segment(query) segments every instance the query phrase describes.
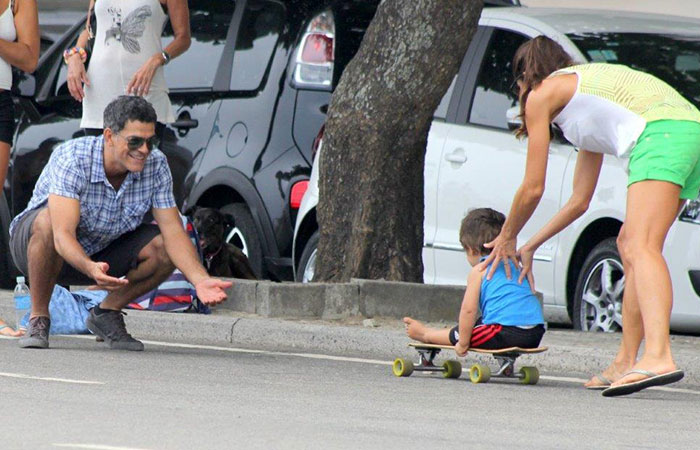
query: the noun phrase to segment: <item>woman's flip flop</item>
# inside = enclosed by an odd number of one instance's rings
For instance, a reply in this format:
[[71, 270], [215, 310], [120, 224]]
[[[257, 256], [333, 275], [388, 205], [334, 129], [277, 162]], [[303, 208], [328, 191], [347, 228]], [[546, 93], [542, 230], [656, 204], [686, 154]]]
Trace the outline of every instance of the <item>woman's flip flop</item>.
[[647, 378], [634, 382], [608, 388], [603, 391], [601, 395], [608, 397], [618, 396], [631, 394], [653, 386], [660, 386], [676, 382], [680, 380], [684, 377], [684, 372], [681, 370], [677, 370], [662, 374], [656, 374], [656, 373], [640, 369], [635, 369], [626, 373], [623, 377], [633, 373], [645, 375]]
[[591, 390], [603, 390], [609, 388], [612, 383], [610, 380], [601, 374], [597, 374], [592, 377], [595, 378], [602, 383], [597, 385], [585, 386], [586, 389]]

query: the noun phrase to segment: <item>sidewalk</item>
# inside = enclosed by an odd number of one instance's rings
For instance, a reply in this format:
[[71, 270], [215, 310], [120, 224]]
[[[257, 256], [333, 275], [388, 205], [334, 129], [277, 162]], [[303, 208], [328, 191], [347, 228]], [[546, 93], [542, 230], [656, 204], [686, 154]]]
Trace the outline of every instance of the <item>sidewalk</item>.
[[[373, 318], [375, 328], [362, 325], [364, 317], [353, 317], [336, 320], [299, 319], [291, 318], [269, 318], [247, 313], [219, 309], [210, 315], [129, 311], [125, 321], [130, 332], [139, 339], [206, 345], [338, 355], [390, 361], [400, 356], [414, 358], [416, 353], [407, 347], [407, 341], [401, 320], [377, 317]], [[584, 378], [601, 370], [614, 357], [621, 334], [585, 333], [559, 329], [549, 329], [542, 344], [549, 347], [549, 351], [539, 355], [523, 357], [519, 362], [523, 364], [530, 361], [545, 374], [559, 374], [576, 375]], [[677, 365], [685, 370], [686, 376], [682, 383], [688, 386], [700, 386], [700, 353], [698, 349], [700, 337], [675, 335], [671, 338]], [[11, 323], [14, 319], [12, 291], [0, 291], [0, 317]], [[467, 363], [490, 360], [484, 356], [469, 354]]]

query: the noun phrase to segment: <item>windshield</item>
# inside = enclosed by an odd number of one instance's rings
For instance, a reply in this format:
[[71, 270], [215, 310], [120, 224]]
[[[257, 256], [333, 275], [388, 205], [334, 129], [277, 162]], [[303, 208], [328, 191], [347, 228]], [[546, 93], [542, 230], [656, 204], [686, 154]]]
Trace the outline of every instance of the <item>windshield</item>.
[[686, 98], [700, 108], [700, 36], [690, 36], [634, 33], [578, 33], [567, 35], [587, 57], [590, 62], [604, 62], [622, 64], [652, 74], [672, 86]]

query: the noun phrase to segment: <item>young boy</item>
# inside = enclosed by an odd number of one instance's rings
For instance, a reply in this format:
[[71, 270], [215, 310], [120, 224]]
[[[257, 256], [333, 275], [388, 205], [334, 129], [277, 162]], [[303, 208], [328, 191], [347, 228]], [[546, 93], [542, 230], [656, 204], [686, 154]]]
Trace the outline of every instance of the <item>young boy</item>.
[[[489, 269], [482, 272], [473, 269], [468, 276], [467, 287], [461, 307], [458, 326], [451, 329], [433, 329], [409, 317], [403, 318], [409, 338], [425, 343], [455, 346], [456, 353], [460, 356], [464, 356], [469, 348], [496, 349], [512, 347], [537, 348], [545, 331], [542, 309], [539, 301], [532, 293], [527, 279], [518, 284], [519, 270], [510, 260], [511, 269], [511, 279], [507, 279], [503, 264], [499, 264], [491, 280], [485, 279]], [[491, 251], [483, 246], [497, 237], [505, 220], [504, 215], [490, 208], [481, 208], [470, 211], [461, 223], [460, 234], [460, 241], [467, 254], [468, 261], [472, 267], [484, 260]], [[478, 321], [477, 316], [480, 307], [482, 315]]]

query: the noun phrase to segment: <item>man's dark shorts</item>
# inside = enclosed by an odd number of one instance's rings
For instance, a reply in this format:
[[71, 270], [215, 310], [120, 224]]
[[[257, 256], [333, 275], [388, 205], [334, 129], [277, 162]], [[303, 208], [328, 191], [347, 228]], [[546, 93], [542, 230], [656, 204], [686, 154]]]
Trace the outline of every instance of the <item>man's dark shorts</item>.
[[[140, 251], [160, 233], [158, 226], [151, 224], [142, 224], [134, 230], [123, 234], [104, 249], [90, 256], [94, 262], [106, 262], [109, 266], [108, 275], [115, 277], [120, 277], [125, 275], [138, 264], [137, 256]], [[10, 251], [15, 264], [24, 275], [28, 277], [28, 270], [27, 251], [33, 223], [39, 213], [47, 208], [43, 207], [29, 213], [14, 227], [10, 242]], [[93, 284], [94, 281], [65, 262], [59, 277], [58, 282], [62, 284]]]

